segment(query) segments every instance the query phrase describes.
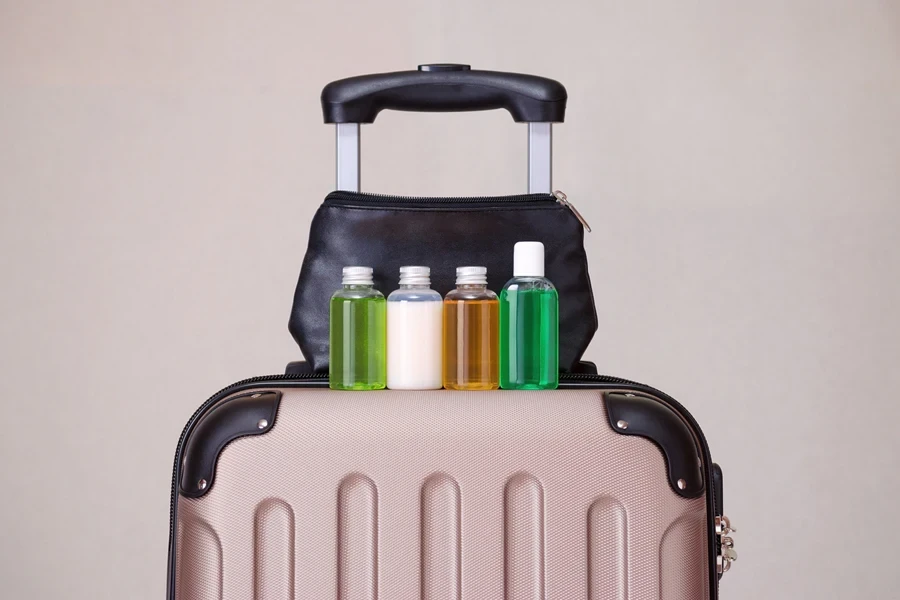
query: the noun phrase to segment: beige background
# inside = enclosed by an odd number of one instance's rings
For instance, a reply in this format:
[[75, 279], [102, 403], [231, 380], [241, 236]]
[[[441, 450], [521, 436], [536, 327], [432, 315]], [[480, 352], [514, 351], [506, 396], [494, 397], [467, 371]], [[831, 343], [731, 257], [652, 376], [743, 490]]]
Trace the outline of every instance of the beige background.
[[[556, 181], [595, 226], [588, 243], [601, 327], [589, 354], [602, 371], [651, 382], [687, 403], [706, 430], [716, 459], [726, 468], [726, 508], [737, 526], [740, 561], [722, 584], [724, 599], [895, 597], [900, 583], [896, 566], [898, 467], [900, 296], [900, 4], [886, 1], [626, 2], [301, 2], [0, 1], [0, 300], [2, 431], [0, 438], [0, 595], [7, 598], [161, 598], [164, 586], [171, 456], [183, 424], [198, 404], [220, 387], [245, 376], [276, 372], [299, 355], [285, 326], [312, 213], [332, 184], [333, 131], [321, 123], [318, 92], [329, 79], [443, 60], [551, 76], [568, 85], [568, 123], [556, 129]], [[524, 190], [525, 130], [502, 112], [468, 115], [385, 114], [364, 130], [364, 188], [418, 194], [497, 193]]]

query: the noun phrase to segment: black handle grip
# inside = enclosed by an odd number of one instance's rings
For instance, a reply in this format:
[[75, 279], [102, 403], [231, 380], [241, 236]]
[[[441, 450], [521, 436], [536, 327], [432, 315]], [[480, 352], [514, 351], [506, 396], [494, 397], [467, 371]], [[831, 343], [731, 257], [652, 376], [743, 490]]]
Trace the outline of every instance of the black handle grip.
[[417, 71], [405, 71], [357, 76], [331, 82], [323, 89], [321, 98], [325, 123], [372, 123], [379, 112], [385, 109], [425, 112], [453, 112], [487, 110], [503, 108], [509, 111], [516, 122], [563, 122], [567, 98], [566, 88], [556, 80], [525, 74], [473, 70], [467, 65], [441, 64], [437, 65], [421, 65]]

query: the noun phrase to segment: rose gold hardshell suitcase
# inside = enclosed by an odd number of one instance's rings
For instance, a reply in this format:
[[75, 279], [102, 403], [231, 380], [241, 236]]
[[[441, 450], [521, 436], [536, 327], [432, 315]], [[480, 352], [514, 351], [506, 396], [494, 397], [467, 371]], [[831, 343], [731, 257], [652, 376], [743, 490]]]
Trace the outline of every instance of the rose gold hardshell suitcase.
[[[715, 600], [719, 576], [735, 557], [722, 509], [721, 476], [698, 425], [682, 406], [661, 391], [626, 380], [583, 373], [561, 375], [560, 390], [475, 392], [425, 391], [338, 392], [327, 389], [327, 374], [303, 373], [246, 379], [219, 392], [201, 406], [185, 427], [176, 451], [172, 491], [167, 596], [171, 600], [267, 599], [352, 600], [576, 600]], [[550, 187], [550, 126], [529, 127], [529, 185]], [[358, 127], [338, 126], [338, 187], [358, 187]]]
[[327, 389], [324, 377], [299, 375], [250, 380], [225, 389], [206, 402], [188, 424], [176, 454], [169, 570], [169, 597], [181, 600], [232, 598], [389, 599], [703, 599], [716, 597], [718, 543], [714, 469], [702, 433], [688, 413], [669, 397], [648, 387], [590, 375], [566, 377], [560, 390], [541, 392], [336, 392]]

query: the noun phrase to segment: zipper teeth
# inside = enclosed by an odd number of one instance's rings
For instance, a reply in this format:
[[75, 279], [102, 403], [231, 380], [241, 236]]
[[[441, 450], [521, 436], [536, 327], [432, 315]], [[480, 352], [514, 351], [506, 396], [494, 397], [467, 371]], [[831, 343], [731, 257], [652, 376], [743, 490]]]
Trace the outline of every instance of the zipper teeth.
[[[253, 377], [239, 381], [223, 388], [206, 400], [193, 414], [180, 435], [174, 460], [170, 502], [170, 547], [174, 538], [175, 516], [175, 505], [177, 497], [177, 482], [176, 475], [183, 442], [195, 420], [212, 404], [232, 389], [251, 384], [272, 381], [326, 380], [329, 373], [303, 373], [301, 374], [282, 374]], [[611, 376], [580, 373], [560, 373], [560, 381], [579, 381], [639, 386], [668, 402], [683, 416], [689, 414], [683, 405], [667, 394], [645, 384], [622, 378]], [[698, 436], [705, 452], [707, 492], [714, 514], [716, 505], [715, 488], [713, 484], [712, 464], [708, 449], [708, 442], [702, 430], [693, 418], [689, 416], [688, 421]], [[716, 577], [716, 591], [718, 592], [719, 584], [718, 577]]]
[[582, 373], [560, 373], [560, 381], [564, 380], [601, 382], [643, 386], [644, 387], [650, 387], [635, 381], [617, 377], [605, 375]]
[[370, 201], [379, 201], [383, 203], [412, 203], [445, 204], [463, 204], [492, 202], [503, 203], [547, 201], [557, 203], [556, 198], [550, 194], [526, 194], [499, 196], [437, 197], [407, 196], [399, 196], [356, 192], [334, 191], [326, 197], [325, 202], [333, 200], [353, 201], [363, 199]]

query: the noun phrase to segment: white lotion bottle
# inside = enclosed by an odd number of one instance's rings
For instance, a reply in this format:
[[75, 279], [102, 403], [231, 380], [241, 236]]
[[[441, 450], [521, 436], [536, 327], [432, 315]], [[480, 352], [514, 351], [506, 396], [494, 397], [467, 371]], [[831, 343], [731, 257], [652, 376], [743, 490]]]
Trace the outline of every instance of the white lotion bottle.
[[402, 266], [400, 270], [399, 289], [391, 293], [387, 300], [387, 387], [396, 390], [421, 390], [440, 389], [442, 385], [442, 329], [443, 299], [440, 294], [430, 288], [430, 268], [421, 266]]

